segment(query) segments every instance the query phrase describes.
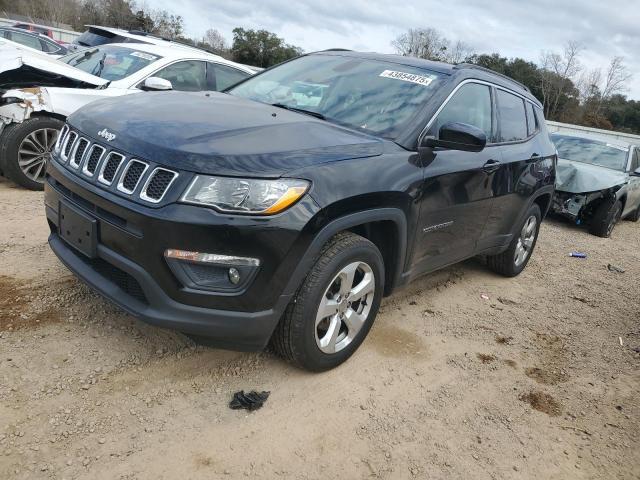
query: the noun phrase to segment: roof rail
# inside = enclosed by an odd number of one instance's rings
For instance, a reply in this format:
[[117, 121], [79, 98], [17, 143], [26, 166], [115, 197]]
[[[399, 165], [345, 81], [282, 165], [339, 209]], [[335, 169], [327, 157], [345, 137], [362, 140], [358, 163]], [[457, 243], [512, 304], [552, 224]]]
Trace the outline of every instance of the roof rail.
[[523, 89], [527, 92], [531, 93], [530, 89], [525, 85], [510, 77], [506, 75], [484, 67], [477, 65], [469, 63], [462, 63], [454, 66], [454, 68], [464, 68], [475, 69], [496, 75], [517, 85]]

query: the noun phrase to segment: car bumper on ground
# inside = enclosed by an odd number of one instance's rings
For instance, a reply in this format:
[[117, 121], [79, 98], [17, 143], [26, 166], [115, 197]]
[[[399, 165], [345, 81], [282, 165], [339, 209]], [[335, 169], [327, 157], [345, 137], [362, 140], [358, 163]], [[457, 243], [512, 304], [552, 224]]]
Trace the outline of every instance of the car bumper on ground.
[[[318, 206], [310, 199], [305, 199], [284, 214], [276, 218], [231, 217], [190, 205], [174, 204], [158, 209], [148, 209], [109, 194], [75, 176], [53, 161], [48, 164], [45, 186], [45, 209], [51, 232], [49, 243], [53, 251], [66, 266], [92, 288], [131, 314], [149, 323], [191, 334], [209, 337], [215, 346], [241, 350], [257, 350], [264, 347], [292, 296], [289, 280], [310, 239], [302, 231]], [[171, 248], [261, 259], [260, 266], [238, 291], [218, 291], [185, 284], [162, 253]], [[65, 207], [93, 220], [95, 225], [95, 243], [92, 256], [72, 245], [60, 230], [61, 212]]]

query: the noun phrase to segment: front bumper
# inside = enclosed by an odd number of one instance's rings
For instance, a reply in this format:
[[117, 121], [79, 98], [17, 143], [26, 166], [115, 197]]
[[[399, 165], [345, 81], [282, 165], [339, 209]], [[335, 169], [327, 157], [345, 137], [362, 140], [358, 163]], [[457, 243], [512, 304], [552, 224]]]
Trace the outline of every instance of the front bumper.
[[[256, 350], [264, 347], [292, 296], [289, 280], [312, 238], [304, 229], [318, 207], [308, 196], [283, 215], [267, 218], [255, 218], [224, 215], [205, 208], [173, 203], [162, 208], [150, 209], [102, 191], [51, 160], [48, 165], [45, 186], [45, 209], [51, 232], [49, 243], [53, 251], [70, 270], [99, 293], [133, 315], [149, 323], [192, 334], [210, 337], [219, 347], [243, 350]], [[261, 258], [260, 268], [248, 286], [239, 292], [219, 292], [194, 289], [181, 284], [165, 261], [162, 253], [168, 248]], [[58, 233], [58, 212], [61, 200], [96, 219], [98, 223], [98, 237], [96, 258], [87, 257], [65, 242]]]

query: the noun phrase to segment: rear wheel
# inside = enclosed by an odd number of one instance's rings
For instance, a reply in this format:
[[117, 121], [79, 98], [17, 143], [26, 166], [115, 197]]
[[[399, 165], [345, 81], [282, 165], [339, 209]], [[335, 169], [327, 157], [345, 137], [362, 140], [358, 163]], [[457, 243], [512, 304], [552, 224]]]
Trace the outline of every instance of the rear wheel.
[[497, 255], [487, 257], [487, 264], [489, 268], [497, 273], [508, 277], [512, 277], [516, 276], [522, 272], [526, 266], [536, 245], [541, 219], [541, 213], [538, 204], [533, 204], [526, 213], [525, 218], [511, 242], [507, 250]]
[[639, 219], [640, 221], [640, 206], [638, 206], [638, 208], [627, 217], [627, 220], [629, 220], [633, 222], [638, 222]]
[[347, 360], [360, 345], [368, 333], [377, 314], [384, 287], [384, 267], [381, 254], [375, 245], [363, 237], [348, 232], [336, 235], [328, 242], [283, 316], [272, 337], [272, 345], [281, 356], [300, 367], [313, 371], [321, 371], [333, 368]]
[[589, 232], [594, 235], [605, 238], [609, 238], [617, 222], [620, 220], [623, 208], [621, 201], [617, 200], [612, 201], [604, 201], [596, 210], [592, 218], [589, 228]]
[[49, 159], [60, 130], [64, 124], [61, 120], [52, 117], [36, 116], [28, 119], [21, 123], [12, 124], [6, 127], [2, 134], [2, 138], [0, 142], [0, 155], [3, 159], [3, 170], [6, 176], [23, 187], [33, 190], [43, 190], [46, 163]]

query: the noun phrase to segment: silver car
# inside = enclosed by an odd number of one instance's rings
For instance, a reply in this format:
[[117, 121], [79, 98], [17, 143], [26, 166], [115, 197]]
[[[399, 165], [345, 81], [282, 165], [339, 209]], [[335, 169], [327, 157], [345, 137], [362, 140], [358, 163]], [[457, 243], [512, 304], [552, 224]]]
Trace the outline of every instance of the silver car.
[[637, 222], [640, 217], [640, 147], [621, 140], [608, 140], [586, 134], [577, 135], [557, 134], [550, 135], [558, 151], [556, 191], [552, 207], [554, 212], [569, 218], [579, 224], [586, 224], [592, 234], [602, 237], [609, 237], [618, 221], [624, 218]]

